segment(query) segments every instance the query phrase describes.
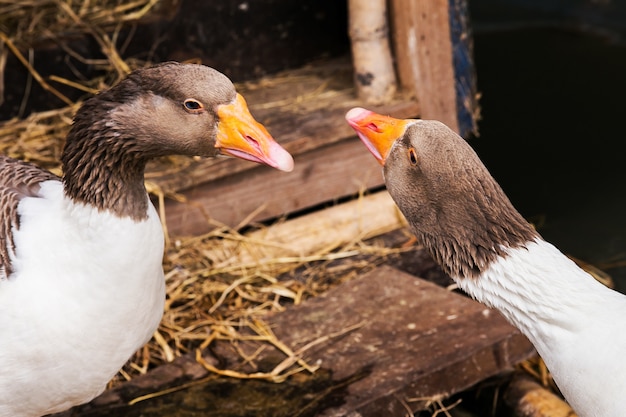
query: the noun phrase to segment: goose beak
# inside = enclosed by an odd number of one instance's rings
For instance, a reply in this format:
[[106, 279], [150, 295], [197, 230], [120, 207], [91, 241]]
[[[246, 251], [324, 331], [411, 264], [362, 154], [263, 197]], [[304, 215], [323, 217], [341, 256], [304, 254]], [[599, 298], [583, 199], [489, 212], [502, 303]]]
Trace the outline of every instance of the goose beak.
[[409, 122], [408, 120], [396, 119], [388, 116], [384, 116], [362, 108], [352, 108], [345, 116], [347, 123], [354, 129], [361, 140], [383, 167], [387, 157], [395, 141], [403, 135]]
[[256, 121], [251, 114], [243, 97], [239, 93], [233, 103], [219, 106], [217, 112], [219, 120], [215, 147], [223, 154], [267, 165], [285, 172], [293, 171], [294, 163], [292, 156], [275, 141], [263, 125]]

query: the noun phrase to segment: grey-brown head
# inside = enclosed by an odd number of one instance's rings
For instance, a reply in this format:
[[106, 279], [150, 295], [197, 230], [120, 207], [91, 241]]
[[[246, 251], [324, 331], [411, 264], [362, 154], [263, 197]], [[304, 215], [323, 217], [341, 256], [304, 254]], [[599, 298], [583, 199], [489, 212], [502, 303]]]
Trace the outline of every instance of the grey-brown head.
[[261, 124], [252, 118], [243, 98], [236, 93], [234, 85], [226, 76], [207, 66], [170, 62], [135, 71], [117, 85], [86, 101], [76, 114], [73, 126], [67, 141], [63, 162], [68, 163], [79, 153], [73, 148], [81, 148], [92, 141], [105, 142], [114, 141], [116, 146], [128, 147], [136, 150], [138, 156], [145, 158], [171, 154], [210, 156], [225, 154], [266, 164], [288, 172], [293, 168], [293, 159], [273, 139]]
[[211, 157], [219, 154], [232, 156], [268, 165], [284, 171], [292, 171], [293, 158], [276, 143], [264, 127], [252, 117], [242, 96], [236, 93], [234, 85], [226, 76], [206, 66], [170, 62], [135, 71], [117, 85], [86, 101], [76, 115], [61, 158], [63, 163], [65, 192], [76, 200], [121, 213], [128, 211], [113, 208], [119, 200], [136, 199], [145, 194], [143, 187], [143, 175], [146, 162], [153, 157], [174, 154]]
[[505, 256], [506, 247], [520, 247], [538, 235], [514, 208], [500, 187], [465, 140], [443, 124], [436, 121], [395, 119], [358, 108], [350, 111], [346, 116], [348, 122], [384, 168], [385, 183], [390, 194], [418, 237], [444, 269], [455, 278], [478, 276], [497, 256]]

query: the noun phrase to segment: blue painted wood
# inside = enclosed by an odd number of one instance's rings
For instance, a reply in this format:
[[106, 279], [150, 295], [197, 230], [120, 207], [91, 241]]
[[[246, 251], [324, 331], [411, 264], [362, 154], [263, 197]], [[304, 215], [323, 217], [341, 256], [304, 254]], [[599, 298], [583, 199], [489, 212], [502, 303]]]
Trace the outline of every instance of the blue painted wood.
[[479, 110], [477, 95], [476, 74], [473, 59], [473, 44], [470, 26], [467, 0], [449, 0], [449, 17], [452, 47], [453, 51], [453, 65], [454, 69], [457, 113], [459, 132], [463, 138], [467, 138], [473, 134], [477, 134], [477, 121]]

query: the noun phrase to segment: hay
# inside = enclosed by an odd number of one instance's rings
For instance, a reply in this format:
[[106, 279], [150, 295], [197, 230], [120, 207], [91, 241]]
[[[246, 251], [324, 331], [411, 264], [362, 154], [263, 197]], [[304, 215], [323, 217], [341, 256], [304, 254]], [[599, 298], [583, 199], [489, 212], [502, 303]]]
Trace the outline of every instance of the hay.
[[[138, 0], [129, 2], [108, 0], [93, 0], [85, 2], [77, 2], [69, 0], [25, 0], [19, 2], [0, 0], [0, 104], [3, 97], [4, 66], [9, 52], [17, 58], [36, 83], [65, 103], [67, 107], [32, 115], [24, 120], [14, 119], [0, 124], [0, 152], [13, 157], [33, 162], [59, 173], [60, 169], [58, 159], [74, 113], [81, 104], [72, 101], [56, 89], [51, 83], [59, 83], [92, 94], [110, 86], [126, 76], [133, 69], [147, 64], [133, 60], [126, 61], [121, 58], [116, 46], [118, 36], [123, 24], [136, 21], [161, 12], [174, 4], [170, 1]], [[71, 56], [83, 62], [87, 62], [103, 71], [105, 75], [94, 79], [78, 81], [55, 76], [46, 79], [33, 67], [33, 48], [51, 42], [57, 44]], [[96, 40], [106, 58], [98, 60], [86, 59], [68, 47], [66, 40], [87, 34]]]
[[[105, 70], [114, 69], [108, 73], [112, 78], [110, 82], [118, 81], [131, 71], [132, 66], [120, 58], [116, 45], [119, 32], [124, 24], [138, 21], [172, 8], [175, 3], [164, 0], [137, 0], [129, 2], [106, 0], [94, 0], [82, 2], [67, 0], [24, 0], [19, 2], [0, 0], [0, 104], [4, 95], [4, 73], [8, 48], [28, 71], [32, 78], [47, 91], [53, 94], [67, 105], [71, 107], [74, 103], [43, 78], [32, 65], [32, 52], [35, 47], [53, 43], [59, 45], [70, 55], [83, 62], [89, 61], [67, 47], [66, 40], [89, 34], [98, 42], [106, 59], [97, 61], [91, 60], [91, 64], [99, 64]], [[54, 81], [92, 92], [103, 80], [91, 80], [91, 86], [83, 86], [73, 81], [56, 77]], [[29, 51], [29, 58], [25, 57], [22, 51]]]
[[18, 2], [11, 0], [0, 0], [0, 31], [4, 33], [6, 37], [14, 40], [17, 47], [21, 49], [34, 47], [55, 38], [70, 38], [87, 33], [113, 31], [122, 24], [134, 22], [147, 18], [152, 14], [165, 13], [174, 6], [175, 1], [155, 0], [136, 0], [132, 1], [112, 0], [97, 0], [83, 1], [61, 0], [22, 0]]
[[59, 160], [64, 142], [72, 120], [73, 115], [78, 106], [74, 105], [59, 109], [38, 113], [34, 113], [25, 119], [13, 119], [0, 124], [0, 153], [15, 158], [29, 161], [60, 174], [60, 164]]
[[[164, 316], [154, 338], [128, 363], [112, 383], [129, 380], [155, 366], [165, 363], [190, 352], [199, 352], [217, 340], [227, 340], [236, 346], [239, 341], [253, 340], [271, 345], [284, 353], [285, 359], [270, 372], [262, 373], [244, 374], [236, 370], [220, 370], [203, 360], [200, 354], [196, 353], [199, 362], [212, 372], [231, 377], [264, 379], [279, 383], [294, 373], [303, 371], [312, 372], [317, 368], [303, 361], [303, 354], [315, 345], [354, 329], [345, 329], [335, 335], [324, 335], [294, 352], [281, 342], [262, 319], [269, 313], [282, 311], [290, 305], [296, 305], [327, 290], [332, 286], [353, 278], [362, 271], [372, 268], [389, 256], [404, 250], [366, 244], [359, 240], [350, 243], [340, 242], [314, 254], [303, 253], [299, 256], [277, 257], [239, 263], [242, 258], [248, 258], [254, 253], [262, 253], [265, 246], [275, 247], [275, 243], [243, 235], [232, 229], [222, 227], [202, 236], [175, 240], [168, 245], [164, 262], [167, 294]], [[254, 356], [249, 357], [240, 352], [246, 362], [254, 362]]]

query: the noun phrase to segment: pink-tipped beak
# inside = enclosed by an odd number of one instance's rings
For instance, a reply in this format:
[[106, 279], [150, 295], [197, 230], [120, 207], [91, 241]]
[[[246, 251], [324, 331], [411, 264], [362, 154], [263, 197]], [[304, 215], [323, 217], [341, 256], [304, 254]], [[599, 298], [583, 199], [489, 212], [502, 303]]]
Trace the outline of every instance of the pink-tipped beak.
[[243, 97], [237, 93], [236, 101], [231, 104], [220, 106], [217, 111], [219, 119], [216, 147], [223, 154], [232, 156], [251, 161], [268, 165], [279, 170], [289, 172], [293, 170], [294, 164], [292, 156], [275, 141], [263, 125], [256, 121], [251, 114]]
[[355, 131], [367, 148], [379, 162], [383, 166], [394, 142], [403, 135], [409, 121], [381, 115], [365, 109], [356, 107], [347, 112], [345, 117], [348, 123]]

